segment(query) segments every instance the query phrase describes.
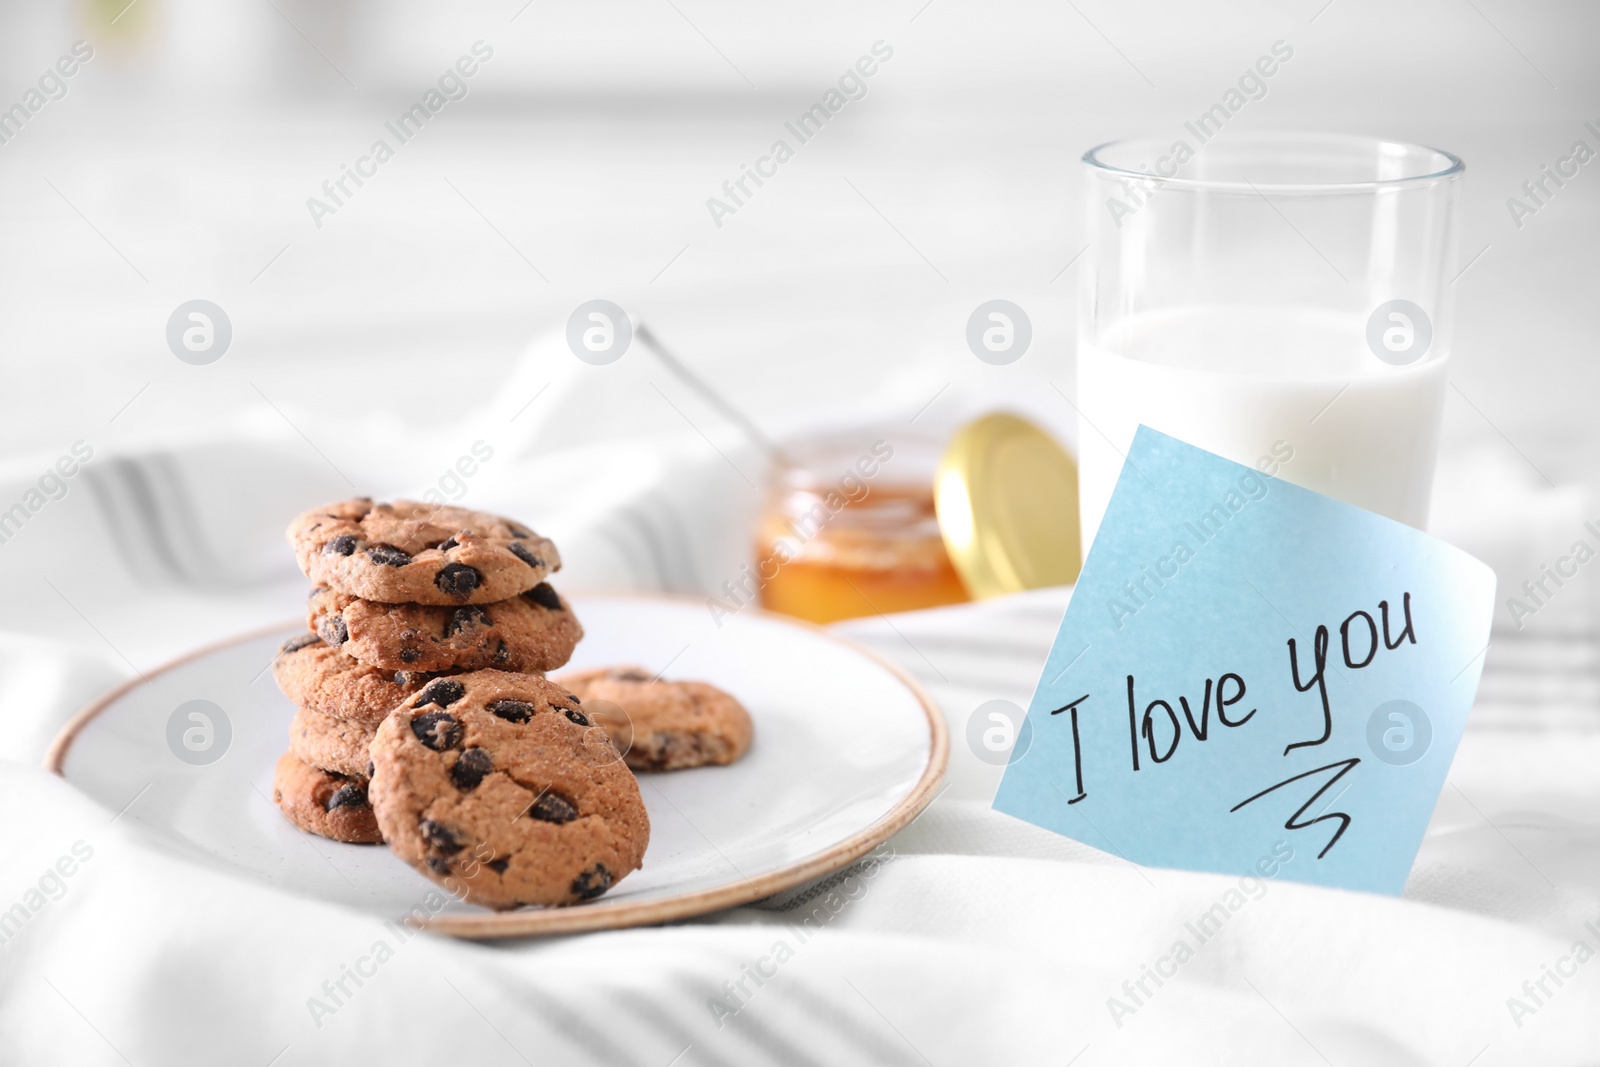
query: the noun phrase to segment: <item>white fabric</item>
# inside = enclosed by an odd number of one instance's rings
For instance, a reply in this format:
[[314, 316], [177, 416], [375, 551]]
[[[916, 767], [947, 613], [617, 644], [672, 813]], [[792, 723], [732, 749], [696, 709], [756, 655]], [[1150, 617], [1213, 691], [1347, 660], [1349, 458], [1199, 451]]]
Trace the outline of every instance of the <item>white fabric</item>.
[[[304, 587], [277, 532], [292, 512], [350, 490], [289, 432], [265, 430], [225, 442], [155, 442], [144, 453], [96, 457], [0, 551], [0, 590], [11, 609], [1, 639], [0, 807], [7, 825], [0, 874], [0, 982], [0, 1063], [307, 1064], [341, 1058], [373, 1062], [700, 1064], [972, 1063], [1579, 1064], [1600, 1061], [1600, 963], [1587, 959], [1557, 985], [1545, 968], [1572, 969], [1576, 941], [1600, 952], [1600, 715], [1590, 595], [1574, 589], [1559, 619], [1496, 631], [1480, 699], [1403, 900], [1173, 871], [1142, 869], [988, 810], [1000, 770], [977, 760], [964, 743], [967, 715], [990, 698], [1025, 704], [1069, 595], [1058, 589], [954, 609], [845, 623], [838, 630], [900, 662], [928, 686], [945, 711], [954, 743], [948, 785], [925, 815], [866, 861], [807, 890], [675, 926], [489, 946], [412, 936], [365, 916], [193, 865], [163, 849], [135, 820], [100, 808], [37, 767], [47, 742], [72, 711], [125, 676], [203, 642], [296, 612]], [[716, 590], [743, 562], [761, 469], [755, 452], [696, 412], [708, 436], [679, 427], [668, 444], [581, 446], [554, 460], [550, 442], [504, 444], [471, 484], [470, 502], [518, 513], [558, 539], [569, 562], [564, 585]], [[0, 472], [0, 500], [16, 500], [41, 467], [31, 459]], [[1185, 925], [1234, 900], [1241, 904], [1203, 945]], [[1148, 974], [1182, 937], [1194, 955], [1158, 986]], [[1511, 553], [1495, 563], [1519, 583], [1540, 561]], [[1589, 505], [1555, 500], [1563, 523]], [[1536, 1010], [1513, 1018], [1511, 996]]]

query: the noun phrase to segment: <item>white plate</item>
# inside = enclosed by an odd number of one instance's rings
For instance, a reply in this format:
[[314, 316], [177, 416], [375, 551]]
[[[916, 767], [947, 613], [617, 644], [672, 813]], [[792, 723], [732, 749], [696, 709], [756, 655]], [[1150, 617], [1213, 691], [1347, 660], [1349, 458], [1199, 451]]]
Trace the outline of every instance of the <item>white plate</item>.
[[[751, 610], [714, 622], [703, 603], [685, 600], [580, 595], [571, 599], [587, 633], [569, 667], [635, 663], [675, 678], [708, 680], [744, 702], [755, 723], [754, 743], [745, 757], [731, 766], [639, 775], [652, 830], [643, 866], [593, 904], [495, 913], [450, 898], [382, 847], [347, 845], [301, 833], [271, 803], [274, 762], [285, 749], [294, 706], [278, 691], [268, 667], [278, 646], [304, 626], [283, 626], [198, 651], [108, 695], [75, 718], [53, 745], [46, 765], [109, 808], [143, 825], [185, 856], [308, 896], [337, 901], [390, 919], [446, 899], [429, 923], [438, 931], [469, 937], [519, 936], [663, 922], [755, 900], [845, 866], [902, 828], [929, 803], [946, 766], [948, 743], [942, 717], [929, 697], [899, 670], [868, 651], [813, 627]], [[223, 711], [207, 754], [223, 752], [204, 766], [183, 762], [168, 744], [169, 720], [194, 724], [176, 709], [190, 700], [207, 700]]]

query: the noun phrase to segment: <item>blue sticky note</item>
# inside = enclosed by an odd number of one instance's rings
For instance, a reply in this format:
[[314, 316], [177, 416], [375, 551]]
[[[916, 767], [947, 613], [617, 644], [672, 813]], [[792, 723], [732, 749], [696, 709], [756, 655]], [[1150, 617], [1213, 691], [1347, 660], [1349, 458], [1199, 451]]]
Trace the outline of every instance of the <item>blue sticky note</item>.
[[1394, 894], [1402, 891], [1464, 728], [1489, 642], [1495, 579], [1487, 565], [1421, 531], [1264, 474], [1140, 426], [1080, 577], [993, 804], [996, 809], [1144, 865], [1265, 876]]

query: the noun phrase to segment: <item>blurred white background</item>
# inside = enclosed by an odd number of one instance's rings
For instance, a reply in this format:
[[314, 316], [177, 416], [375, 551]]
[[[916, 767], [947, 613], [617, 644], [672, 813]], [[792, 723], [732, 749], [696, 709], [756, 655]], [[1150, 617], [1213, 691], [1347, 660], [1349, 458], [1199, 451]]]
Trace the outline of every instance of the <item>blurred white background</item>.
[[[1275, 39], [1290, 43], [1295, 56], [1234, 124], [1367, 133], [1440, 145], [1468, 160], [1462, 262], [1488, 247], [1462, 278], [1454, 378], [1448, 417], [1452, 443], [1503, 436], [1553, 481], [1584, 478], [1600, 451], [1591, 415], [1600, 380], [1594, 347], [1598, 178], [1586, 169], [1518, 231], [1504, 201], [1572, 145], [1600, 115], [1600, 72], [1593, 61], [1600, 14], [1593, 4], [1307, 2], [1156, 4], [931, 1], [766, 6], [687, 0], [394, 3], [257, 0], [32, 0], [0, 8], [0, 105], [13, 103], [79, 38], [96, 54], [0, 153], [0, 345], [10, 402], [0, 435], [7, 449], [53, 455], [78, 436], [109, 444], [236, 420], [268, 395], [333, 459], [362, 455], [366, 416], [385, 411], [410, 420], [469, 410], [493, 397], [526, 341], [591, 296], [611, 298], [645, 321], [759, 419], [781, 426], [797, 407], [827, 406], [904, 374], [999, 391], [1035, 375], [1071, 388], [1074, 271], [1061, 272], [1081, 247], [1078, 156], [1094, 142], [1177, 128], [1218, 98]], [[704, 205], [878, 39], [895, 50], [868, 89], [719, 229]], [[318, 230], [305, 205], [479, 39], [494, 52], [455, 101]], [[1019, 301], [1035, 321], [1034, 349], [1012, 368], [978, 366], [960, 346], [970, 307], [995, 295]], [[167, 314], [194, 296], [220, 303], [235, 324], [232, 351], [210, 368], [181, 365], [162, 343]], [[569, 431], [591, 436], [632, 430], [590, 410]], [[423, 472], [393, 471], [396, 484], [426, 483]]]

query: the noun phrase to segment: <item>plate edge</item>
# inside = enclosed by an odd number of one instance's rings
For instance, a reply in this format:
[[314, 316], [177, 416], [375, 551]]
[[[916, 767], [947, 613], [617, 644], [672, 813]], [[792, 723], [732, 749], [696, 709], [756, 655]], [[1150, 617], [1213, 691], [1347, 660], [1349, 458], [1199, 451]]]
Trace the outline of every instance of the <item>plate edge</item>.
[[[913, 695], [923, 712], [931, 741], [927, 760], [913, 788], [876, 822], [820, 853], [754, 879], [666, 899], [582, 907], [435, 917], [421, 926], [432, 932], [473, 940], [549, 935], [641, 926], [687, 918], [754, 901], [837, 870], [869, 852], [908, 825], [930, 805], [948, 767], [949, 739], [942, 709], [906, 669], [872, 649], [838, 635], [817, 624], [757, 609], [748, 614], [812, 633], [854, 651], [888, 671]], [[302, 623], [299, 618], [248, 631], [203, 646], [126, 680], [76, 713], [53, 739], [42, 763], [46, 769], [65, 780], [64, 764], [73, 743], [87, 724], [136, 686], [218, 650], [281, 631]], [[597, 593], [572, 593], [584, 599], [643, 600], [698, 604], [699, 600], [688, 596]]]
[[74, 714], [53, 738], [43, 760], [43, 768], [65, 779], [64, 763], [72, 744], [84, 727], [113, 703], [141, 684], [146, 684], [154, 678], [222, 649], [272, 634], [302, 623], [303, 619], [297, 618], [289, 622], [282, 622], [258, 628], [207, 644], [161, 664], [147, 673], [135, 669], [136, 673]]

